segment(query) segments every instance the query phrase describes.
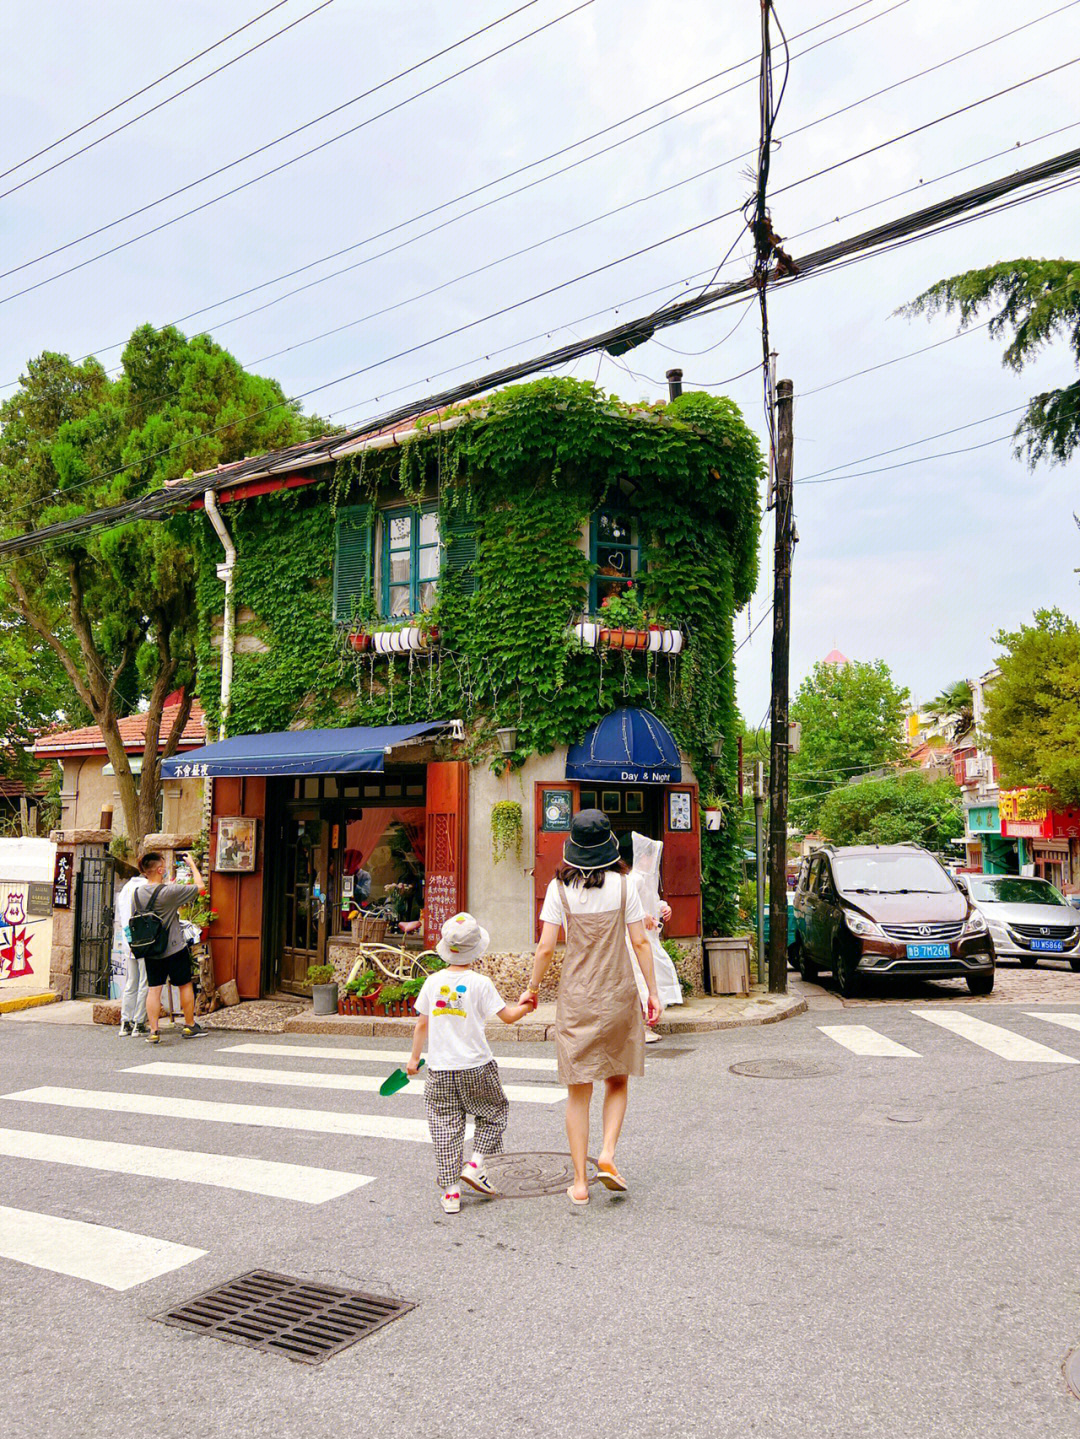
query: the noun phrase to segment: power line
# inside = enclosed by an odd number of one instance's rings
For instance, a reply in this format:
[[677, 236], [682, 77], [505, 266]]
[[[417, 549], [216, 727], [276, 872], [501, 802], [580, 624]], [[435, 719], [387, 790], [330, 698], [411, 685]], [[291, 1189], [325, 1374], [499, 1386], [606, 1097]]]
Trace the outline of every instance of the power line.
[[842, 480], [865, 477], [938, 459], [976, 451], [1015, 438], [1012, 434], [996, 437], [991, 440], [944, 452], [940, 452], [868, 471], [858, 472], [851, 474], [833, 476], [827, 479], [797, 480], [793, 483], [816, 484], [831, 483]]
[[[1080, 150], [1074, 149], [798, 258], [796, 276], [784, 284], [800, 283], [813, 274], [890, 250], [950, 226], [1001, 210], [1000, 198], [1011, 195], [1011, 204], [1026, 203], [1076, 181], [1059, 179], [1080, 168]], [[605, 332], [502, 368], [382, 415], [343, 435], [326, 439], [325, 460], [351, 442], [415, 416], [450, 406], [512, 381], [620, 343], [681, 322], [693, 314], [706, 313], [730, 304], [752, 287], [753, 279], [742, 279], [668, 306], [666, 310], [623, 323]], [[74, 534], [106, 528], [140, 518], [159, 518], [199, 498], [204, 490], [237, 483], [251, 472], [266, 472], [266, 456], [225, 467], [220, 473], [183, 481], [93, 513], [75, 517], [0, 542], [0, 555], [21, 553]], [[243, 417], [247, 421], [300, 400], [469, 329], [635, 257], [631, 254], [443, 333]], [[208, 438], [239, 423], [236, 419], [93, 478], [100, 481], [140, 464], [148, 464], [197, 438]], [[645, 249], [649, 250], [710, 223], [702, 223]], [[310, 442], [297, 448], [310, 458], [314, 446]], [[1015, 191], [1037, 186], [1021, 197]]]
[[65, 142], [147, 92], [225, 43], [284, 5], [289, 0], [277, 0], [277, 2], [244, 24], [151, 82], [51, 143], [0, 173], [0, 179], [4, 178]]
[[[54, 275], [16, 294], [24, 294], [152, 234], [243, 190], [391, 114], [485, 64], [593, 4], [595, 0], [580, 0], [574, 7], [544, 24], [338, 134], [176, 217]], [[78, 237], [0, 273], [2, 279], [28, 268], [152, 209], [239, 165], [385, 88], [534, 5], [539, 0], [525, 0], [524, 4], [489, 24], [417, 62], [350, 100], [232, 161], [172, 191]]]
[[68, 163], [171, 103], [242, 60], [329, 6], [335, 0], [321, 0], [320, 4], [288, 24], [189, 84], [107, 132], [0, 193], [1, 200]]
[[988, 327], [992, 321], [988, 320], [979, 324], [970, 326], [946, 338], [857, 371], [801, 393], [797, 398], [805, 398], [871, 373], [899, 362], [927, 352]]
[[[395, 233], [399, 230], [430, 217], [462, 201], [473, 197], [491, 188], [584, 145], [672, 101], [681, 97], [722, 76], [740, 68], [756, 57], [749, 57], [652, 104], [557, 150], [508, 172], [503, 175], [452, 198], [367, 237], [277, 276], [205, 306], [169, 322], [170, 325], [179, 325], [197, 316], [220, 306], [245, 297], [278, 282], [292, 278], [318, 265], [340, 257], [363, 245], [371, 243]], [[730, 94], [755, 77], [748, 77], [748, 79], [695, 103], [684, 110], [677, 112], [578, 160], [506, 193], [449, 219], [445, 222], [407, 240], [399, 248], [435, 233], [459, 220], [480, 212], [501, 201], [522, 193], [605, 155], [618, 148], [696, 110], [704, 105]], [[907, 3], [909, 0], [897, 0], [890, 7], [807, 47], [800, 55], [804, 55], [869, 24]], [[860, 3], [840, 12], [798, 34], [804, 36], [871, 3], [871, 0], [860, 0]], [[129, 244], [158, 232], [167, 226], [159, 226], [105, 251], [82, 264], [87, 264], [111, 254]], [[109, 345], [98, 347], [90, 353], [96, 354], [105, 353], [113, 349], [121, 348], [127, 341], [120, 341]], [[175, 223], [206, 207], [200, 206], [172, 218], [167, 225]], [[349, 266], [320, 279], [316, 284], [351, 271], [356, 266]], [[24, 290], [10, 296], [0, 298], [0, 304], [29, 292]], [[73, 271], [65, 270], [40, 283], [50, 283], [52, 279], [60, 278]], [[275, 298], [271, 303], [275, 303], [301, 291], [295, 290]], [[16, 385], [19, 381], [12, 381], [0, 388], [9, 388]], [[216, 198], [221, 199], [236, 192], [231, 190]], [[231, 318], [214, 328], [221, 328], [226, 324], [233, 323]], [[735, 163], [744, 155], [734, 157], [728, 163]], [[387, 249], [382, 255], [393, 253], [393, 249]], [[31, 289], [41, 287], [35, 284]], [[267, 174], [277, 173], [268, 170]], [[83, 355], [84, 360], [90, 355]], [[76, 266], [71, 269], [82, 268]], [[361, 264], [369, 262], [365, 260]]]
[[[859, 458], [853, 461], [828, 467], [824, 470], [802, 478], [798, 482], [809, 483], [827, 475], [831, 475], [834, 470], [843, 469], [879, 458], [965, 430], [1027, 409], [1028, 402], [976, 420], [882, 451]], [[837, 479], [845, 477], [837, 475]]]

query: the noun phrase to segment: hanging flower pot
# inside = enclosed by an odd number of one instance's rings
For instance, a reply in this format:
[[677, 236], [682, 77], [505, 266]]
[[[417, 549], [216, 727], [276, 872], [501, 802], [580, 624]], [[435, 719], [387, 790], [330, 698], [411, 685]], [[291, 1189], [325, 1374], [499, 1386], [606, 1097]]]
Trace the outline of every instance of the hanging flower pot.
[[660, 626], [651, 626], [648, 632], [648, 650], [653, 653], [660, 652], [663, 646], [664, 632]]
[[[635, 650], [643, 650], [648, 647], [649, 639], [649, 632], [645, 630], [624, 631], [624, 648], [632, 648]], [[631, 642], [629, 644], [625, 643], [628, 638]]]
[[684, 638], [681, 630], [671, 629], [665, 629], [662, 633], [661, 653], [676, 654], [680, 653], [683, 647]]
[[620, 649], [624, 647], [624, 631], [620, 629], [611, 629], [601, 631], [601, 642], [606, 644], [613, 649]]
[[351, 633], [348, 637], [348, 641], [351, 647], [357, 652], [364, 652], [370, 650], [372, 643], [372, 635], [363, 631]]
[[572, 632], [583, 647], [595, 648], [601, 637], [602, 632], [601, 628], [597, 623], [590, 621], [580, 621], [573, 626]]

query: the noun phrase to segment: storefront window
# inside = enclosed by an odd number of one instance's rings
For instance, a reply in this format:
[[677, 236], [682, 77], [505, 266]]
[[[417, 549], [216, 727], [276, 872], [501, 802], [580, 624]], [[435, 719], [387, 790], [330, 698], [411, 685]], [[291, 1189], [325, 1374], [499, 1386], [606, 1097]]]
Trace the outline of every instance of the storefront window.
[[592, 516], [590, 530], [590, 555], [598, 570], [590, 583], [589, 609], [591, 613], [597, 613], [606, 597], [624, 588], [627, 581], [637, 576], [641, 567], [642, 542], [638, 522], [625, 508], [612, 504], [597, 511]]
[[417, 510], [408, 508], [384, 511], [383, 516], [383, 547], [382, 580], [384, 614], [389, 617], [411, 616], [431, 607], [435, 599], [441, 557], [438, 514], [435, 508]]

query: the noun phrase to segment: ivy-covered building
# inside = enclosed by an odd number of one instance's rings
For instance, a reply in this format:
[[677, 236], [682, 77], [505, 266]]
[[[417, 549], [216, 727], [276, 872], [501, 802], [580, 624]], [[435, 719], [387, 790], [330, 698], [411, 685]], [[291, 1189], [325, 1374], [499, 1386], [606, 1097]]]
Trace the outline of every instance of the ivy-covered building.
[[[236, 625], [226, 625], [221, 541], [211, 524], [194, 526], [199, 562], [199, 694], [213, 734], [220, 716], [223, 635], [232, 631], [226, 742], [172, 761], [172, 771], [212, 777], [212, 943], [219, 980], [236, 976], [243, 996], [302, 987], [308, 963], [347, 959], [350, 909], [389, 900], [430, 939], [446, 916], [468, 906], [492, 932], [495, 951], [525, 953], [535, 940], [538, 909], [575, 809], [605, 808], [617, 830], [639, 830], [665, 842], [663, 884], [674, 914], [669, 933], [690, 943], [733, 922], [739, 861], [736, 823], [702, 835], [701, 805], [725, 810], [736, 794], [734, 620], [756, 583], [761, 457], [756, 439], [732, 401], [692, 392], [655, 406], [625, 404], [582, 382], [545, 378], [376, 435], [332, 437], [205, 475], [236, 556], [231, 595]], [[222, 862], [223, 835], [233, 856], [254, 835], [253, 869]]]

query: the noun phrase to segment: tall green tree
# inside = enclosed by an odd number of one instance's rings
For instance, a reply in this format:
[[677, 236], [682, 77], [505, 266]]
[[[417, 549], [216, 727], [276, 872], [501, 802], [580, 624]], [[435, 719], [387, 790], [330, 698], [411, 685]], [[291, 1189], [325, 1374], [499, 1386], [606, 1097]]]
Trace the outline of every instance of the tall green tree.
[[987, 689], [985, 728], [1003, 783], [1008, 786], [1050, 786], [1065, 804], [1080, 804], [1080, 626], [1056, 608], [1036, 611], [1033, 623], [1012, 632], [1000, 631], [994, 638], [1003, 651], [998, 660], [1002, 676]]
[[805, 830], [813, 830], [824, 796], [836, 785], [845, 783], [851, 775], [893, 763], [903, 755], [903, 723], [908, 691], [896, 685], [884, 660], [833, 665], [819, 662], [802, 682], [791, 706], [791, 718], [802, 725], [801, 748], [790, 760], [791, 814], [793, 823]]
[[945, 687], [940, 693], [924, 706], [925, 711], [936, 719], [950, 721], [949, 728], [953, 739], [958, 739], [970, 730], [974, 721], [974, 702], [971, 684], [966, 680], [959, 680]]
[[885, 779], [844, 786], [831, 792], [821, 805], [818, 817], [818, 829], [828, 841], [839, 845], [917, 843], [932, 851], [947, 854], [949, 843], [964, 834], [964, 819], [960, 789], [950, 777], [928, 781], [918, 772]]
[[[112, 380], [94, 358], [78, 363], [49, 351], [29, 363], [16, 393], [0, 406], [0, 535], [17, 534], [133, 499], [176, 478], [304, 438], [307, 424], [274, 381], [250, 374], [208, 336], [186, 337], [177, 329], [145, 326], [134, 332], [123, 353], [121, 374]], [[53, 657], [73, 695], [99, 724], [117, 782], [127, 833], [137, 843], [153, 827], [162, 756], [174, 752], [189, 714], [194, 674], [195, 609], [191, 525], [202, 521], [185, 514], [163, 523], [134, 524], [78, 536], [0, 563], [0, 612], [9, 615]], [[136, 779], [120, 737], [118, 720], [139, 706], [148, 712], [141, 776]], [[170, 732], [161, 736], [165, 699], [183, 686], [185, 701], [170, 712]]]
[[[1018, 372], [1054, 339], [1064, 339], [1070, 348], [1074, 363], [1080, 367], [1080, 263], [1066, 260], [1017, 259], [941, 280], [917, 297], [901, 312], [934, 314], [944, 310], [957, 313], [963, 330], [987, 310], [993, 311], [988, 328], [993, 338], [1009, 338], [1002, 363]], [[1080, 443], [1080, 380], [1034, 395], [1016, 429], [1017, 452], [1033, 466], [1042, 459], [1065, 463]]]

